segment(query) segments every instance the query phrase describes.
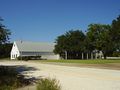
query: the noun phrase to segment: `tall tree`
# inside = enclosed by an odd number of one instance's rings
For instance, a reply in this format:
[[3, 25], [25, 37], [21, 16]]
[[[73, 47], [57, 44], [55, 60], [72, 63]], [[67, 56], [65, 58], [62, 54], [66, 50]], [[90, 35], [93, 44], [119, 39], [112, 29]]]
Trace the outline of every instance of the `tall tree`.
[[109, 34], [109, 32], [111, 28], [111, 26], [110, 25], [98, 24], [90, 24], [88, 27], [87, 38], [88, 44], [91, 48], [92, 47], [93, 50], [98, 49], [96, 50], [101, 50], [103, 52], [104, 56], [105, 59], [106, 57], [106, 56], [113, 52], [113, 44], [111, 40], [111, 38]]
[[72, 31], [74, 30], [71, 30], [62, 35], [57, 37], [56, 42], [55, 48], [54, 52], [57, 53], [59, 53], [61, 55], [65, 53], [66, 50], [68, 54], [68, 56], [69, 59], [76, 58], [80, 58], [80, 54], [83, 50], [84, 44], [83, 46], [84, 42], [85, 36], [83, 32], [78, 30]]
[[114, 20], [112, 22], [112, 29], [110, 30], [110, 34], [113, 42], [114, 42], [116, 50], [119, 50], [120, 52], [120, 16], [119, 16]]
[[9, 40], [9, 35], [11, 35], [11, 34], [10, 30], [6, 29], [6, 28], [2, 23], [3, 20], [0, 16], [0, 44], [7, 43]]
[[0, 58], [6, 58], [10, 57], [10, 52], [13, 44], [11, 43], [7, 43], [0, 45]]
[[3, 19], [1, 18], [0, 18], [0, 58], [2, 58], [9, 57], [10, 53], [10, 52], [12, 45], [13, 44], [9, 43], [9, 37], [11, 34], [10, 30], [7, 29], [2, 23]]

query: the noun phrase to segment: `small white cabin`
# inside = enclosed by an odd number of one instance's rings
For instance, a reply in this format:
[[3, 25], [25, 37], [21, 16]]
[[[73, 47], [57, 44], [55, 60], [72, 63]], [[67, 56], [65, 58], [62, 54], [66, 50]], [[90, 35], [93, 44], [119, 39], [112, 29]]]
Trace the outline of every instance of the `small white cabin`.
[[54, 50], [55, 43], [48, 43], [34, 42], [19, 41], [15, 41], [13, 44], [11, 52], [11, 59], [17, 59], [17, 57], [22, 56], [41, 56], [42, 59], [58, 59], [61, 57], [57, 54], [58, 55], [54, 54], [53, 50]]

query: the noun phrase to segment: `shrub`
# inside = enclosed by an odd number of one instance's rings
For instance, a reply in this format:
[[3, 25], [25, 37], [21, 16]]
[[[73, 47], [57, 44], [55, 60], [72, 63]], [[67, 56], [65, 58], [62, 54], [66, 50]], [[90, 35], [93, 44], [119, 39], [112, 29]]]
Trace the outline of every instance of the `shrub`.
[[19, 60], [30, 60], [30, 57], [28, 56], [21, 56], [23, 57], [20, 56], [16, 58]]
[[43, 78], [45, 79], [40, 79], [38, 83], [37, 84], [37, 90], [61, 90], [61, 86], [59, 85], [59, 81], [58, 81], [55, 79], [47, 78]]
[[41, 56], [21, 56], [23, 57], [20, 56], [16, 58], [19, 60], [41, 60]]
[[116, 57], [120, 57], [120, 52], [113, 52], [113, 55], [111, 56]]
[[14, 90], [14, 88], [10, 86], [4, 85], [0, 87], [0, 90]]

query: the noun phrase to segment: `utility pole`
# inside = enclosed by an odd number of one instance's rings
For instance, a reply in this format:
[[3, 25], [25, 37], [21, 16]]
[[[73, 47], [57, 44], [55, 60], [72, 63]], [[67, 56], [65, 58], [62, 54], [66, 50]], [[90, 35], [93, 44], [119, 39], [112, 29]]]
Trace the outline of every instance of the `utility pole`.
[[[22, 59], [22, 49], [21, 51], [21, 61]], [[22, 39], [21, 41], [21, 45], [23, 43]]]

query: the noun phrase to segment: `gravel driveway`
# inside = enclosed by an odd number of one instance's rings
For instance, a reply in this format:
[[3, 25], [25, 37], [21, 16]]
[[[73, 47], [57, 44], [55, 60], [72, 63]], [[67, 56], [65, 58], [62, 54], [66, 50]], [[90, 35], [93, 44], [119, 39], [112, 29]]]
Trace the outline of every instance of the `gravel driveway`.
[[[36, 68], [36, 70], [32, 70], [26, 71], [22, 74], [24, 74], [30, 77], [37, 77], [35, 78], [48, 77], [55, 78], [60, 81], [61, 87], [62, 85], [62, 90], [120, 90], [120, 70], [115, 70], [99, 69], [90, 68], [76, 67], [63, 66], [47, 64], [43, 64], [35, 62], [15, 61], [0, 61], [0, 65], [11, 65], [9, 66], [18, 65], [24, 65], [28, 67], [32, 67]], [[33, 90], [33, 86], [32, 89], [30, 90]]]

